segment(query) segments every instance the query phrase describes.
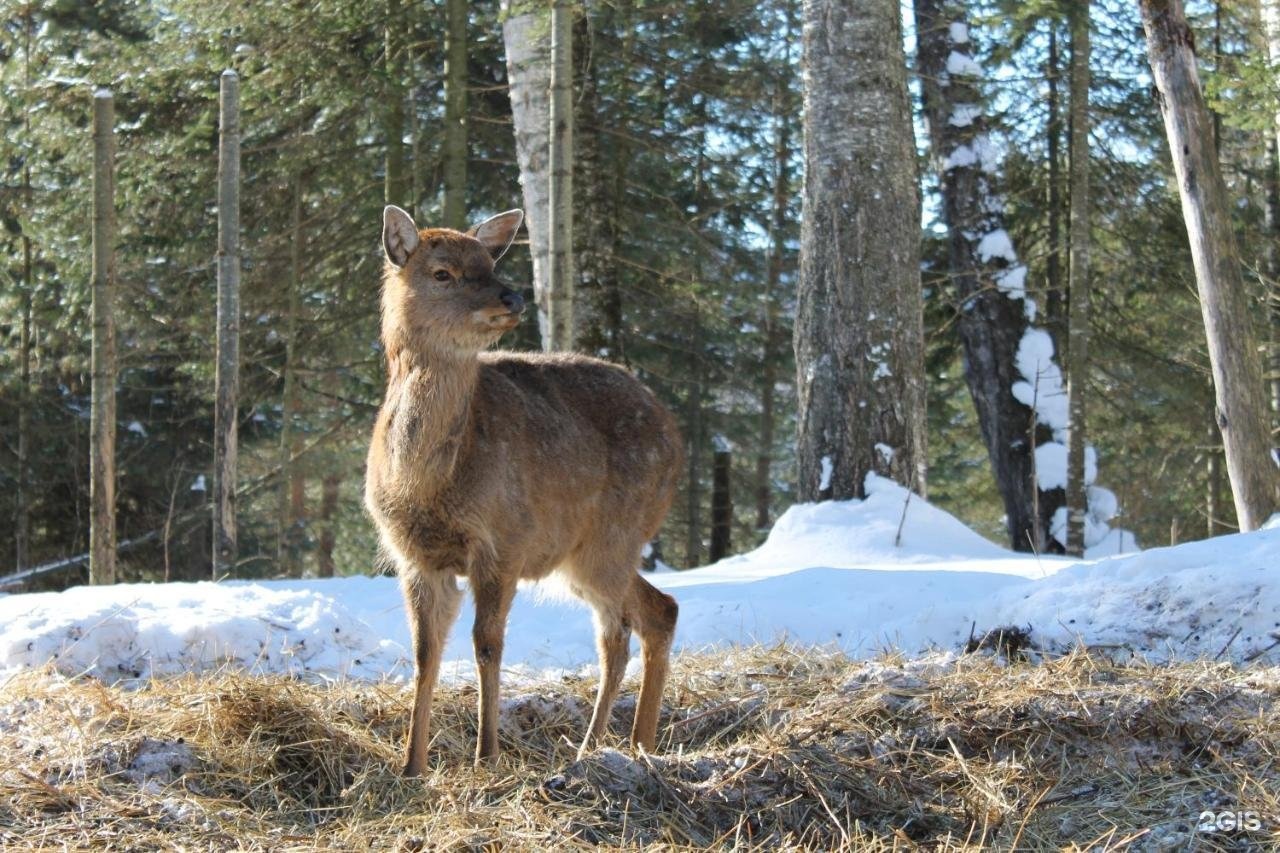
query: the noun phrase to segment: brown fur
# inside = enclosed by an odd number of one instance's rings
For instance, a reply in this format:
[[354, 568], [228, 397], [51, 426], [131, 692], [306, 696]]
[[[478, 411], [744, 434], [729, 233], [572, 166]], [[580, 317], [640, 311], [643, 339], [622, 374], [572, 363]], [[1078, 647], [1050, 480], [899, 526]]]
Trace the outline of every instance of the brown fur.
[[[473, 636], [480, 679], [477, 761], [497, 756], [498, 675], [507, 614], [519, 580], [539, 580], [557, 571], [595, 611], [602, 676], [583, 751], [604, 733], [626, 662], [631, 631], [640, 635], [645, 673], [631, 736], [632, 745], [652, 749], [678, 607], [636, 573], [643, 545], [656, 534], [671, 502], [683, 453], [675, 421], [649, 390], [624, 369], [599, 360], [571, 354], [481, 352], [519, 321], [503, 300], [517, 300], [493, 274], [493, 261], [502, 254], [519, 224], [518, 212], [492, 219], [467, 233], [431, 228], [415, 234], [405, 213], [388, 209], [385, 239], [389, 254], [383, 289], [383, 340], [388, 361], [388, 388], [373, 434], [368, 460], [366, 503], [401, 576], [416, 654], [416, 693], [404, 771], [412, 776], [424, 770], [432, 696], [445, 637], [457, 614], [460, 593], [454, 576], [467, 576], [477, 605]], [[434, 278], [442, 268], [454, 278], [444, 283]]]

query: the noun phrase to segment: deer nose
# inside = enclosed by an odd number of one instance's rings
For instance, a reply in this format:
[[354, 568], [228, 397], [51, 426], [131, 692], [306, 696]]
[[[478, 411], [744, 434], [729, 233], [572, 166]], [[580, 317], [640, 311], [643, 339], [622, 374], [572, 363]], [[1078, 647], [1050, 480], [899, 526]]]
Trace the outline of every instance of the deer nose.
[[514, 291], [504, 290], [500, 297], [501, 303], [510, 311], [515, 314], [523, 313], [524, 308], [524, 299], [520, 294]]

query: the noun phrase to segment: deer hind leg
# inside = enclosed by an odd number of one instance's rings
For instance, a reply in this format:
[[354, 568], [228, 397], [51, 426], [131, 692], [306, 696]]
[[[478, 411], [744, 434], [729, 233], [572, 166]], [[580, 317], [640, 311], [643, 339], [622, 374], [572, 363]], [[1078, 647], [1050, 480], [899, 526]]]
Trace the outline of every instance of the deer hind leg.
[[636, 630], [640, 637], [643, 662], [643, 678], [631, 735], [631, 746], [651, 751], [655, 747], [658, 718], [663, 690], [668, 673], [669, 659], [678, 613], [678, 606], [674, 598], [658, 590], [640, 575], [633, 575], [629, 610]]
[[630, 619], [623, 613], [616, 612], [616, 608], [597, 606], [595, 612], [598, 651], [601, 669], [601, 675], [591, 720], [578, 754], [580, 760], [589, 748], [596, 744], [605, 733], [625, 670], [629, 655], [629, 646], [632, 629]]
[[479, 677], [478, 712], [478, 735], [475, 763], [494, 762], [498, 754], [499, 701], [500, 672], [506, 623], [516, 588], [515, 580], [498, 577], [494, 571], [473, 570], [470, 577], [476, 608], [473, 636], [475, 656]]
[[415, 695], [405, 755], [404, 776], [420, 776], [425, 769], [426, 754], [429, 737], [432, 699], [447, 633], [457, 616], [461, 593], [451, 573], [438, 570], [410, 570], [402, 573], [401, 578], [415, 654]]

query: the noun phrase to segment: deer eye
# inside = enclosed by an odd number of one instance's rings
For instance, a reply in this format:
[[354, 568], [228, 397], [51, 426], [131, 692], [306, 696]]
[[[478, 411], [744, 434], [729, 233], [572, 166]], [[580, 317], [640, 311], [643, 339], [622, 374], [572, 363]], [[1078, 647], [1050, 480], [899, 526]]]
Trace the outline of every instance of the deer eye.
[[433, 275], [434, 279], [441, 282], [447, 282], [452, 280], [451, 274], [447, 271], [443, 269], [436, 270]]

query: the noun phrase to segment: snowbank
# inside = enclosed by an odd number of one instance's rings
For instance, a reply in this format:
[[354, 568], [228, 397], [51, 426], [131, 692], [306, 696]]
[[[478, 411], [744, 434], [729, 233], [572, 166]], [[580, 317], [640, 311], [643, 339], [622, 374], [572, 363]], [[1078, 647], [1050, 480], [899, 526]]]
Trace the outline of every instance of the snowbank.
[[[1035, 642], [1060, 649], [1078, 640], [1120, 647], [1154, 658], [1247, 657], [1271, 645], [1280, 626], [1280, 528], [1081, 563], [1009, 552], [987, 541], [944, 512], [888, 481], [872, 478], [867, 500], [792, 506], [759, 549], [695, 571], [652, 574], [649, 580], [676, 596], [681, 606], [677, 648], [776, 641], [830, 645], [864, 658], [893, 647], [909, 654], [962, 645], [971, 634], [1002, 625], [1031, 626]], [[388, 576], [323, 580], [113, 586], [0, 597], [0, 674], [53, 662], [62, 672], [91, 674], [111, 680], [157, 677], [223, 666], [328, 678], [403, 679], [413, 671], [398, 583]], [[587, 609], [534, 587], [520, 590], [510, 620], [503, 664], [516, 675], [580, 670], [595, 663], [593, 629]], [[472, 677], [469, 602], [451, 633], [446, 652], [446, 677]]]

